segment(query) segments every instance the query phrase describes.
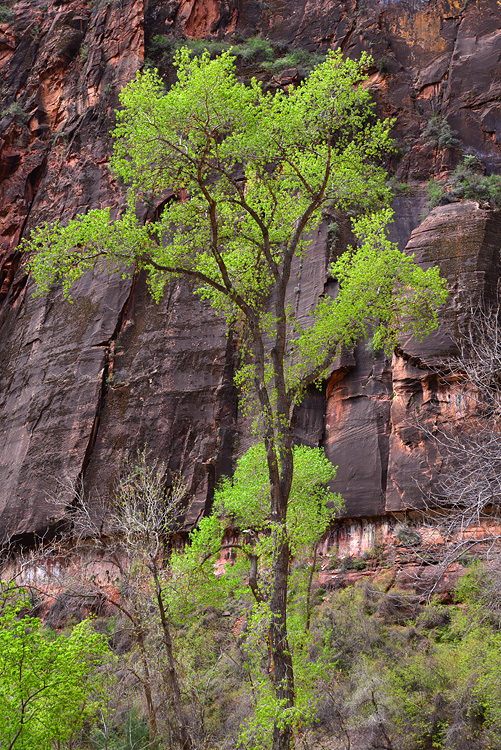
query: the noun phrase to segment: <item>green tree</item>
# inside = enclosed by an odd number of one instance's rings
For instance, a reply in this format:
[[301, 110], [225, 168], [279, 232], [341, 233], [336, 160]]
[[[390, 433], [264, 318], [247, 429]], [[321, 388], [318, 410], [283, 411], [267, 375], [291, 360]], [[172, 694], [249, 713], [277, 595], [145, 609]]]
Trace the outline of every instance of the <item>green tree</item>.
[[[166, 94], [158, 74], [146, 70], [122, 90], [112, 167], [117, 175], [129, 185], [128, 202], [121, 217], [112, 222], [109, 209], [91, 211], [64, 226], [40, 226], [25, 247], [35, 251], [30, 263], [41, 294], [60, 276], [67, 295], [73, 282], [97, 263], [121, 270], [136, 265], [146, 271], [153, 295], [157, 300], [167, 282], [181, 276], [192, 280], [195, 292], [226, 317], [228, 325], [237, 325], [248, 348], [236, 381], [255, 399], [255, 428], [265, 447], [274, 548], [269, 627], [277, 702], [281, 713], [276, 719], [273, 750], [289, 750], [293, 730], [285, 719], [295, 702], [292, 656], [288, 641], [286, 608], [290, 551], [286, 525], [294, 470], [291, 425], [292, 412], [307, 384], [321, 377], [340, 349], [373, 330], [374, 344], [389, 349], [406, 334], [426, 335], [436, 324], [436, 311], [447, 295], [436, 269], [422, 270], [390, 243], [384, 232], [392, 211], [382, 208], [391, 199], [379, 159], [390, 147], [390, 121], [376, 121], [364, 73], [369, 58], [351, 61], [334, 52], [296, 90], [270, 95], [254, 79], [248, 87], [236, 78], [231, 55], [190, 59], [187, 49], [177, 54], [178, 81]], [[352, 224], [359, 244], [336, 261], [330, 272], [339, 283], [339, 295], [321, 299], [307, 327], [299, 328], [287, 295], [295, 256], [304, 257], [327, 204], [342, 210], [351, 209], [362, 216]], [[136, 201], [164, 197], [167, 191], [176, 193], [156, 223], [140, 225], [136, 217]]]
[[2, 584], [0, 592], [0, 745], [7, 750], [48, 750], [70, 746], [87, 722], [92, 722], [106, 703], [105, 681], [98, 668], [107, 657], [108, 647], [105, 639], [94, 632], [88, 620], [74, 626], [69, 636], [60, 635], [53, 640], [46, 640], [40, 619], [21, 614], [28, 602], [15, 588]]

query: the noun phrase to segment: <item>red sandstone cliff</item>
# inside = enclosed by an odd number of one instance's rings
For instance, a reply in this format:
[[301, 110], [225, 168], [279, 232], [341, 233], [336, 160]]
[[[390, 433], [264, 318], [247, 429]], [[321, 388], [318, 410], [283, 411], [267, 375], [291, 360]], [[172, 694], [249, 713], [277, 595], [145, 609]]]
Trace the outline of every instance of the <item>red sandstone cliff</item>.
[[[361, 345], [335, 364], [323, 392], [312, 391], [296, 416], [298, 436], [312, 444], [322, 444], [339, 469], [336, 485], [346, 499], [348, 517], [379, 517], [419, 502], [419, 485], [432, 483], [440, 471], [440, 455], [408, 421], [416, 408], [430, 419], [452, 411], [450, 393], [431, 370], [449, 353], [470, 294], [494, 296], [498, 287], [501, 216], [474, 202], [437, 207], [423, 222], [426, 200], [422, 183], [432, 175], [454, 167], [463, 151], [479, 155], [489, 171], [501, 172], [501, 9], [496, 1], [465, 2], [453, 0], [386, 0], [368, 5], [351, 1], [268, 0], [264, 2], [225, 0], [91, 0], [40, 2], [12, 2], [0, 15], [0, 533], [21, 535], [40, 530], [55, 522], [61, 511], [50, 501], [59, 484], [83, 478], [88, 491], [106, 493], [123, 452], [147, 445], [174, 470], [183, 470], [195, 495], [194, 515], [204, 511], [217, 477], [231, 468], [231, 459], [246, 440], [232, 383], [234, 344], [210, 310], [192, 297], [182, 283], [172, 286], [157, 307], [149, 299], [141, 276], [132, 282], [96, 274], [81, 279], [71, 307], [55, 288], [47, 299], [35, 299], [16, 249], [19, 239], [40, 221], [70, 218], [87, 208], [119, 203], [122, 195], [106, 169], [118, 90], [143, 64], [145, 53], [157, 62], [151, 41], [157, 35], [247, 37], [259, 32], [277, 43], [314, 51], [340, 46], [348, 56], [369, 49], [376, 61], [371, 81], [381, 113], [398, 117], [395, 132], [400, 152], [391, 165], [397, 179], [413, 182], [411, 194], [395, 199], [394, 237], [425, 263], [439, 263], [453, 290], [439, 331], [420, 346], [411, 341], [390, 361]], [[302, 269], [298, 305], [305, 315], [328, 285], [325, 229], [319, 232]], [[440, 149], [422, 135], [433, 112], [458, 133], [459, 145]]]

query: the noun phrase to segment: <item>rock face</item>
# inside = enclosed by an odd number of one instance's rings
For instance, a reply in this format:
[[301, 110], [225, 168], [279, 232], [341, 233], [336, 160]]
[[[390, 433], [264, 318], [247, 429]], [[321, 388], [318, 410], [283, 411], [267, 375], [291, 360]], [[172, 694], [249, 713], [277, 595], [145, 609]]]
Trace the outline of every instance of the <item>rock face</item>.
[[[96, 274], [81, 278], [70, 306], [56, 288], [47, 299], [32, 298], [32, 287], [16, 249], [20, 239], [41, 221], [66, 220], [90, 208], [119, 205], [124, 196], [107, 171], [110, 137], [119, 89], [142, 67], [145, 55], [157, 63], [159, 35], [197, 37], [208, 35], [245, 38], [260, 33], [277, 43], [314, 52], [339, 47], [350, 56], [370, 49], [375, 61], [371, 83], [381, 114], [397, 116], [395, 131], [400, 153], [391, 162], [397, 180], [412, 181], [411, 195], [395, 199], [394, 237], [424, 264], [439, 263], [452, 288], [439, 331], [420, 345], [410, 341], [389, 361], [362, 343], [335, 363], [322, 391], [311, 390], [296, 416], [296, 436], [312, 445], [322, 445], [339, 471], [334, 485], [346, 498], [346, 517], [378, 518], [420, 503], [420, 487], [435, 482], [440, 470], [440, 457], [413, 424], [415, 411], [427, 418], [453, 410], [450, 390], [436, 375], [467, 315], [470, 296], [494, 299], [498, 289], [501, 216], [472, 202], [438, 207], [422, 220], [427, 203], [421, 182], [455, 166], [463, 151], [479, 155], [489, 171], [501, 171], [501, 10], [496, 0], [465, 3], [460, 0], [391, 0], [358, 7], [352, 0], [315, 2], [296, 0], [237, 3], [232, 0], [183, 0], [179, 2], [131, 0], [51, 0], [47, 3], [13, 1], [0, 15], [0, 536], [26, 536], [56, 524], [63, 511], [54, 496], [66, 498], [80, 481], [90, 493], [107, 493], [124, 454], [146, 446], [175, 472], [182, 471], [195, 498], [189, 522], [209, 509], [214, 485], [220, 475], [231, 471], [232, 461], [247, 439], [232, 381], [236, 345], [207, 306], [193, 298], [186, 284], [174, 284], [157, 307], [150, 301], [142, 276], [127, 280]], [[328, 288], [326, 228], [321, 228], [303, 265], [297, 303], [303, 315]], [[426, 128], [431, 117], [456, 131], [441, 148]], [[286, 71], [292, 81], [298, 72]]]

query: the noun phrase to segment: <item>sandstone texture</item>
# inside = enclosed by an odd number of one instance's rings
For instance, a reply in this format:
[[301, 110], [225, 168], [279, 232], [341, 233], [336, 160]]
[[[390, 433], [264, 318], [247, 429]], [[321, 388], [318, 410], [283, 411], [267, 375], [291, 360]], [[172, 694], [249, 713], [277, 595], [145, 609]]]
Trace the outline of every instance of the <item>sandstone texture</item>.
[[[339, 47], [351, 57], [369, 50], [374, 57], [371, 86], [381, 114], [394, 116], [398, 151], [388, 164], [397, 182], [408, 183], [395, 199], [394, 239], [425, 265], [439, 264], [452, 290], [438, 331], [421, 344], [410, 340], [389, 360], [363, 342], [337, 360], [321, 390], [311, 389], [295, 417], [297, 439], [323, 447], [338, 470], [334, 486], [346, 497], [346, 519], [368, 519], [382, 529], [389, 514], [415, 507], [440, 475], [441, 457], [416, 426], [416, 417], [430, 421], [454, 414], [454, 393], [438, 374], [467, 318], [471, 300], [496, 299], [500, 274], [501, 215], [477, 202], [449, 204], [427, 214], [426, 180], [453, 169], [465, 153], [477, 154], [489, 172], [501, 172], [501, 8], [496, 0], [384, 0], [367, 4], [350, 0], [273, 0], [239, 3], [234, 0], [50, 0], [46, 2], [12, 1], [0, 15], [0, 537], [28, 538], [58, 524], [65, 512], [56, 496], [68, 501], [79, 482], [92, 494], [107, 495], [123, 457], [145, 447], [166, 463], [172, 475], [181, 471], [195, 499], [187, 522], [209, 511], [215, 483], [249, 442], [247, 426], [241, 416], [232, 378], [239, 342], [226, 335], [220, 320], [181, 283], [171, 286], [158, 306], [150, 300], [141, 274], [125, 279], [96, 272], [81, 279], [69, 305], [56, 286], [47, 299], [32, 298], [33, 287], [16, 246], [38, 222], [69, 219], [93, 207], [120, 207], [124, 194], [107, 170], [118, 90], [150, 59], [170, 81], [173, 69], [157, 41], [164, 36], [171, 43], [205, 37], [239, 41], [259, 33], [286, 50], [301, 49], [313, 53]], [[323, 225], [297, 272], [298, 283], [291, 293], [300, 315], [307, 315], [321, 294], [329, 293], [328, 259], [333, 250]], [[426, 132], [432, 116], [457, 134], [442, 148]], [[295, 68], [275, 77], [275, 86], [299, 79]], [[334, 250], [340, 253], [348, 237], [343, 229]], [[369, 538], [372, 532], [357, 531], [353, 538]]]

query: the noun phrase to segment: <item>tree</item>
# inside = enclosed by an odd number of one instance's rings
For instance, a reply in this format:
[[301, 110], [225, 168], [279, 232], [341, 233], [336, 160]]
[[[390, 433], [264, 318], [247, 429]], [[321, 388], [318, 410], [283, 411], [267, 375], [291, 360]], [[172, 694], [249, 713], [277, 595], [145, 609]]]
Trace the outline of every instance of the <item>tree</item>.
[[[30, 264], [41, 294], [60, 276], [67, 296], [74, 281], [96, 263], [122, 270], [135, 265], [145, 270], [154, 297], [158, 299], [166, 283], [180, 276], [192, 280], [194, 291], [225, 316], [229, 326], [238, 326], [247, 349], [235, 381], [255, 399], [256, 431], [265, 448], [274, 549], [269, 628], [277, 699], [283, 719], [295, 704], [293, 668], [288, 640], [286, 607], [290, 551], [286, 525], [294, 468], [291, 416], [307, 385], [320, 378], [340, 349], [372, 331], [375, 346], [390, 348], [410, 331], [422, 337], [436, 325], [437, 308], [447, 295], [436, 269], [421, 270], [386, 238], [385, 227], [392, 214], [388, 208], [375, 211], [391, 199], [379, 159], [390, 147], [390, 121], [377, 121], [364, 73], [370, 58], [351, 61], [334, 51], [296, 90], [267, 94], [255, 79], [248, 87], [236, 79], [233, 61], [228, 52], [211, 61], [208, 55], [191, 60], [187, 49], [177, 55], [178, 81], [166, 94], [156, 72], [140, 73], [121, 93], [122, 110], [118, 112], [112, 168], [129, 186], [128, 201], [122, 217], [112, 222], [109, 209], [92, 211], [63, 226], [37, 228], [25, 248], [34, 251]], [[325, 297], [319, 303], [308, 326], [299, 328], [287, 295], [295, 256], [304, 257], [326, 205], [357, 212], [377, 211], [352, 223], [359, 244], [334, 263], [330, 274], [340, 283], [337, 298]], [[143, 198], [159, 198], [174, 194], [157, 223], [139, 225], [135, 204]], [[274, 750], [289, 750], [293, 733], [289, 724], [277, 717], [273, 742]]]
[[68, 637], [61, 635], [52, 640], [45, 638], [41, 621], [22, 613], [28, 603], [16, 588], [2, 584], [0, 588], [0, 733], [2, 748], [9, 750], [49, 750], [71, 745], [85, 724], [94, 721], [98, 712], [106, 703], [104, 678], [97, 669], [107, 657], [108, 647], [105, 639], [93, 631], [90, 621], [84, 621], [75, 626]]

